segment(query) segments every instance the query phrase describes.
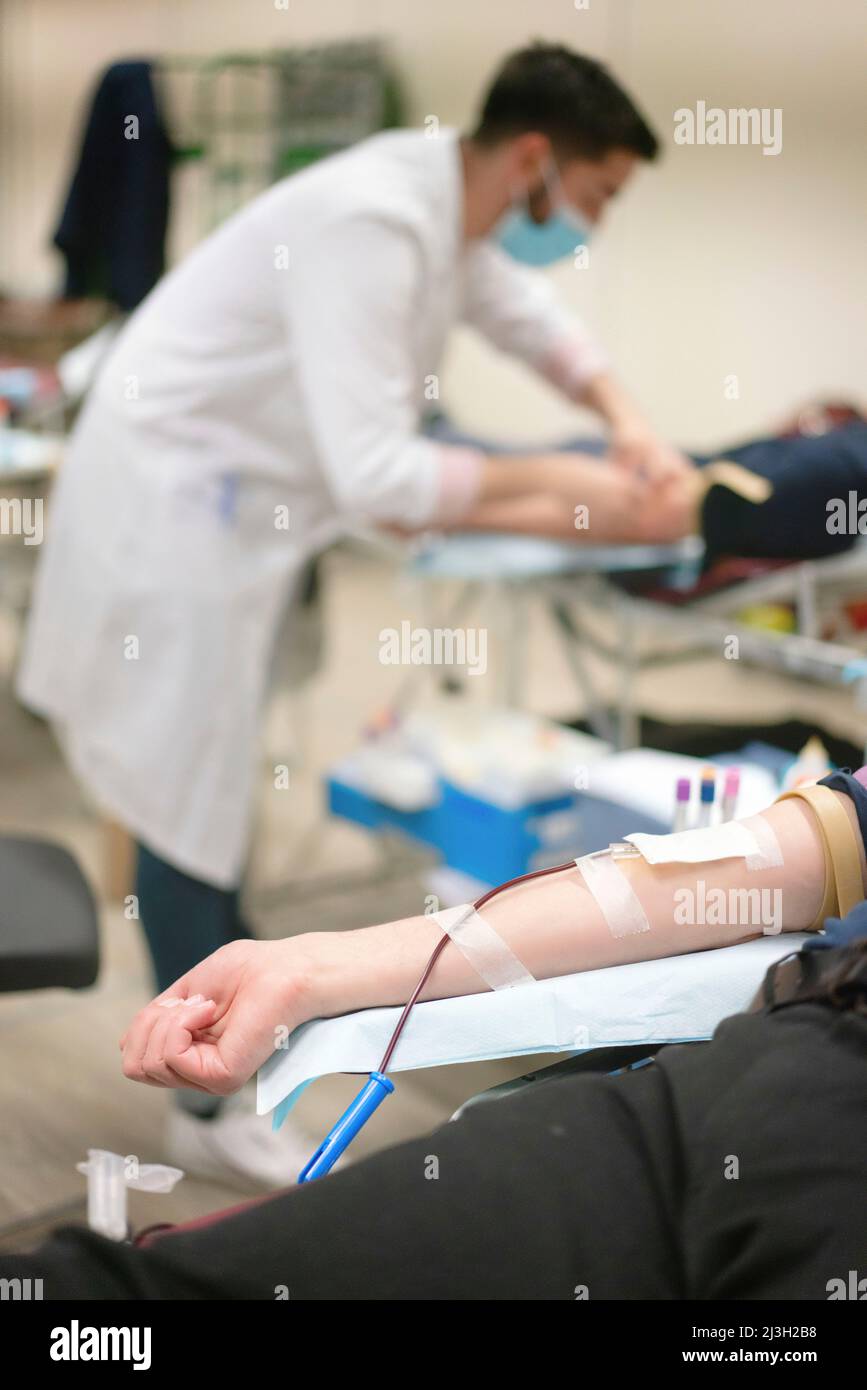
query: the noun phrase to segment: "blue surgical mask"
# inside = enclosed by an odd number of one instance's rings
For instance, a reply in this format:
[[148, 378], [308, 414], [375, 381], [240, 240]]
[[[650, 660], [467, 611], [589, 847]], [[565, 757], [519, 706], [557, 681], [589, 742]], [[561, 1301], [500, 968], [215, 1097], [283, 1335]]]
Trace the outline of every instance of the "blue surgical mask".
[[534, 267], [547, 266], [573, 255], [579, 247], [590, 241], [590, 229], [581, 216], [564, 197], [559, 177], [554, 167], [554, 180], [548, 172], [543, 175], [552, 205], [551, 215], [543, 224], [536, 224], [530, 216], [525, 195], [522, 206], [514, 206], [500, 219], [492, 234], [495, 241], [515, 260]]

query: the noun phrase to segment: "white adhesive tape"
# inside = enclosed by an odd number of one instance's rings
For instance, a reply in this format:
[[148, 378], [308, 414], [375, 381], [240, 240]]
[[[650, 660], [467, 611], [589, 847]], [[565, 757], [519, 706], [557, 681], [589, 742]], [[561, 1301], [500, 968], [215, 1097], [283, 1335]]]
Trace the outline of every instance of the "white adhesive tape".
[[481, 917], [472, 904], [465, 904], [455, 908], [441, 910], [430, 915], [464, 955], [468, 962], [492, 990], [507, 989], [534, 982], [534, 978], [490, 924]]
[[780, 867], [784, 861], [777, 837], [768, 822], [759, 814], [746, 819], [743, 824], [748, 827], [754, 836], [758, 847], [758, 853], [746, 857], [745, 866], [748, 871]]
[[589, 855], [575, 861], [591, 894], [601, 911], [613, 937], [618, 938], [650, 931], [650, 924], [639, 900], [628, 881], [607, 853]]
[[638, 849], [646, 861], [652, 865], [674, 863], [702, 863], [737, 857], [748, 859], [762, 856], [762, 849], [753, 830], [744, 822], [730, 821], [717, 826], [704, 827], [665, 835], [635, 833], [625, 836], [626, 840]]

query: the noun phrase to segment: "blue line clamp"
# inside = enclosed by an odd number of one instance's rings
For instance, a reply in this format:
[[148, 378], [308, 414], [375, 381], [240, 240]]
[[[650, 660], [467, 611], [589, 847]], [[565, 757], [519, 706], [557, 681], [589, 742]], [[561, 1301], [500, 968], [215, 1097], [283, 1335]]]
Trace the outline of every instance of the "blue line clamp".
[[326, 1175], [384, 1099], [394, 1091], [394, 1083], [379, 1071], [373, 1071], [362, 1089], [336, 1123], [299, 1174], [297, 1181], [301, 1184]]

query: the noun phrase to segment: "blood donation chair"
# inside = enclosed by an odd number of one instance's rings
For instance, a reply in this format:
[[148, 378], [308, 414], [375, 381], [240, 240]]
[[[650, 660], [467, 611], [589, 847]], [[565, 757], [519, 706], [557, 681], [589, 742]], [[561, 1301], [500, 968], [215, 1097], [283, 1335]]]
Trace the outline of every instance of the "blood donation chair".
[[99, 944], [97, 911], [93, 895], [74, 857], [59, 844], [33, 837], [2, 835], [0, 839], [0, 992], [10, 992], [51, 988], [82, 989], [94, 984], [99, 970]]

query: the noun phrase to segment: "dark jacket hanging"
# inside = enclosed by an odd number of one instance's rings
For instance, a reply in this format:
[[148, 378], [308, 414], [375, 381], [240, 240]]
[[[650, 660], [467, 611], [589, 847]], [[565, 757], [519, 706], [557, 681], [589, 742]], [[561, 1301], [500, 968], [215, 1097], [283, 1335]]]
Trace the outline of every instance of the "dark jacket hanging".
[[137, 306], [158, 280], [164, 268], [164, 248], [168, 216], [171, 145], [156, 102], [150, 62], [130, 61], [110, 65], [99, 82], [87, 121], [78, 162], [54, 242], [66, 258], [65, 297], [74, 298], [93, 296], [106, 297], [127, 312]]

